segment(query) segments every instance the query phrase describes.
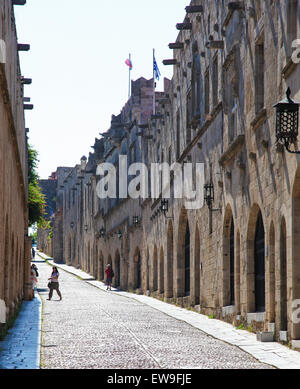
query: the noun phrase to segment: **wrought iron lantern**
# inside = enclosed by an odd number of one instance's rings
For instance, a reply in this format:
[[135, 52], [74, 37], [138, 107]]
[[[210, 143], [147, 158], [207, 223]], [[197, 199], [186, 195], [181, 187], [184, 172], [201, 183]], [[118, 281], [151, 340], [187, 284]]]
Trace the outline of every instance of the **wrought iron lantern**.
[[204, 200], [207, 205], [209, 209], [212, 209], [212, 205], [214, 201], [214, 187], [212, 181], [211, 183], [205, 184], [204, 187]]
[[117, 233], [118, 238], [121, 239], [122, 239], [122, 232], [119, 230]]
[[298, 135], [299, 119], [299, 107], [300, 103], [293, 101], [290, 97], [292, 89], [288, 88], [286, 94], [286, 98], [273, 106], [276, 110], [276, 134], [277, 142], [283, 145], [289, 153], [300, 154], [300, 151], [292, 150], [290, 148], [291, 145], [296, 143]]
[[101, 228], [100, 231], [100, 237], [103, 238], [105, 236], [106, 232], [104, 228]]
[[71, 222], [70, 225], [70, 226], [73, 230], [74, 226], [74, 222]]
[[88, 229], [88, 225], [85, 225], [84, 228], [84, 229], [87, 233]]
[[133, 216], [133, 224], [134, 226], [138, 226], [140, 222], [140, 221], [138, 216]]
[[168, 212], [169, 206], [168, 200], [164, 199], [162, 200], [161, 201], [161, 205], [160, 209], [161, 211], [164, 215], [165, 217]]

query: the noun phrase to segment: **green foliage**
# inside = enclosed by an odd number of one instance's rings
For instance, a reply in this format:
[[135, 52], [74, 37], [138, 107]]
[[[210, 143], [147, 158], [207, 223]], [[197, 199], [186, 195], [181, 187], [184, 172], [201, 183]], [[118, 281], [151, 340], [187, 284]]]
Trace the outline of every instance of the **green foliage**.
[[38, 184], [38, 179], [39, 179], [37, 171], [38, 161], [38, 155], [37, 151], [33, 149], [32, 145], [28, 145], [28, 198], [29, 220], [29, 226], [31, 226], [42, 221], [45, 208], [45, 198]]
[[210, 319], [214, 319], [214, 315], [212, 314], [207, 317]]
[[243, 323], [241, 323], [237, 328], [237, 329], [242, 330], [246, 329], [245, 328]]
[[251, 325], [248, 325], [247, 331], [248, 330], [249, 332], [253, 332], [253, 329]]

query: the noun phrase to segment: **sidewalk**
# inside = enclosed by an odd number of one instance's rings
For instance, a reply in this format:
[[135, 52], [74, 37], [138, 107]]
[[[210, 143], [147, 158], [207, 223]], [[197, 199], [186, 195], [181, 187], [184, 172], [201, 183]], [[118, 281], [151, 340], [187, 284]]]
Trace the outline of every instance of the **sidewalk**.
[[42, 309], [42, 304], [39, 296], [37, 292], [35, 292], [35, 298], [31, 301], [24, 301], [20, 312], [14, 324], [13, 328], [10, 329], [4, 341], [0, 342], [0, 369], [40, 369], [40, 349]]
[[[276, 342], [260, 342], [256, 340], [256, 334], [243, 330], [239, 330], [227, 323], [216, 319], [210, 319], [204, 315], [178, 307], [144, 295], [138, 295], [112, 288], [109, 293], [116, 293], [121, 296], [139, 301], [152, 307], [172, 317], [185, 322], [211, 336], [215, 338], [237, 347], [251, 355], [261, 362], [271, 365], [279, 369], [300, 369], [300, 353]], [[106, 286], [103, 282], [97, 281], [90, 275], [80, 270], [68, 265], [62, 264], [55, 264], [53, 260], [42, 253], [38, 253], [40, 257], [46, 260], [50, 264], [75, 275], [93, 286], [106, 291]]]

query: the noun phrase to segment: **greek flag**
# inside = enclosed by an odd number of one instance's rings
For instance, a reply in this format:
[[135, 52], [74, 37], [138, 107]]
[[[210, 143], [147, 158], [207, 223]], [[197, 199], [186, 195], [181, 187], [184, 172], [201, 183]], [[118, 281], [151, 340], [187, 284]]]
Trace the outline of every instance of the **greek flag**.
[[158, 67], [155, 57], [154, 56], [153, 63], [154, 71], [155, 79], [159, 80], [161, 75], [161, 74]]

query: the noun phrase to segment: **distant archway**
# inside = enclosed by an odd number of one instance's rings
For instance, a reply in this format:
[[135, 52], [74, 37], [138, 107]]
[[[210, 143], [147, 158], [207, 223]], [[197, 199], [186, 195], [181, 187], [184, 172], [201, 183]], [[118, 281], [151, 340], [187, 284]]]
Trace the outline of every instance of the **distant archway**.
[[190, 295], [190, 278], [191, 274], [190, 269], [190, 230], [186, 211], [187, 210], [183, 209], [180, 216], [178, 226], [177, 266], [177, 297], [182, 297]]
[[114, 272], [114, 280], [113, 280], [115, 288], [120, 286], [120, 254], [118, 250], [117, 249], [115, 256], [115, 260], [113, 268]]
[[173, 297], [173, 270], [174, 266], [173, 253], [174, 249], [173, 234], [173, 225], [171, 221], [170, 221], [168, 226], [167, 241], [167, 252], [166, 281], [166, 291], [165, 293], [167, 298], [169, 298]]
[[164, 254], [163, 247], [161, 247], [160, 253], [159, 270], [159, 292], [160, 294], [164, 293]]
[[193, 282], [193, 296], [194, 304], [197, 305], [200, 303], [200, 292], [201, 288], [200, 267], [200, 235], [198, 225], [196, 227], [195, 235], [194, 256], [194, 267], [193, 271], [194, 275]]
[[141, 266], [141, 256], [139, 247], [137, 247], [135, 251], [134, 258], [134, 289], [141, 289], [142, 285], [142, 281]]
[[158, 289], [158, 259], [157, 246], [155, 245], [154, 247], [152, 265], [152, 289], [153, 291], [157, 291]]

